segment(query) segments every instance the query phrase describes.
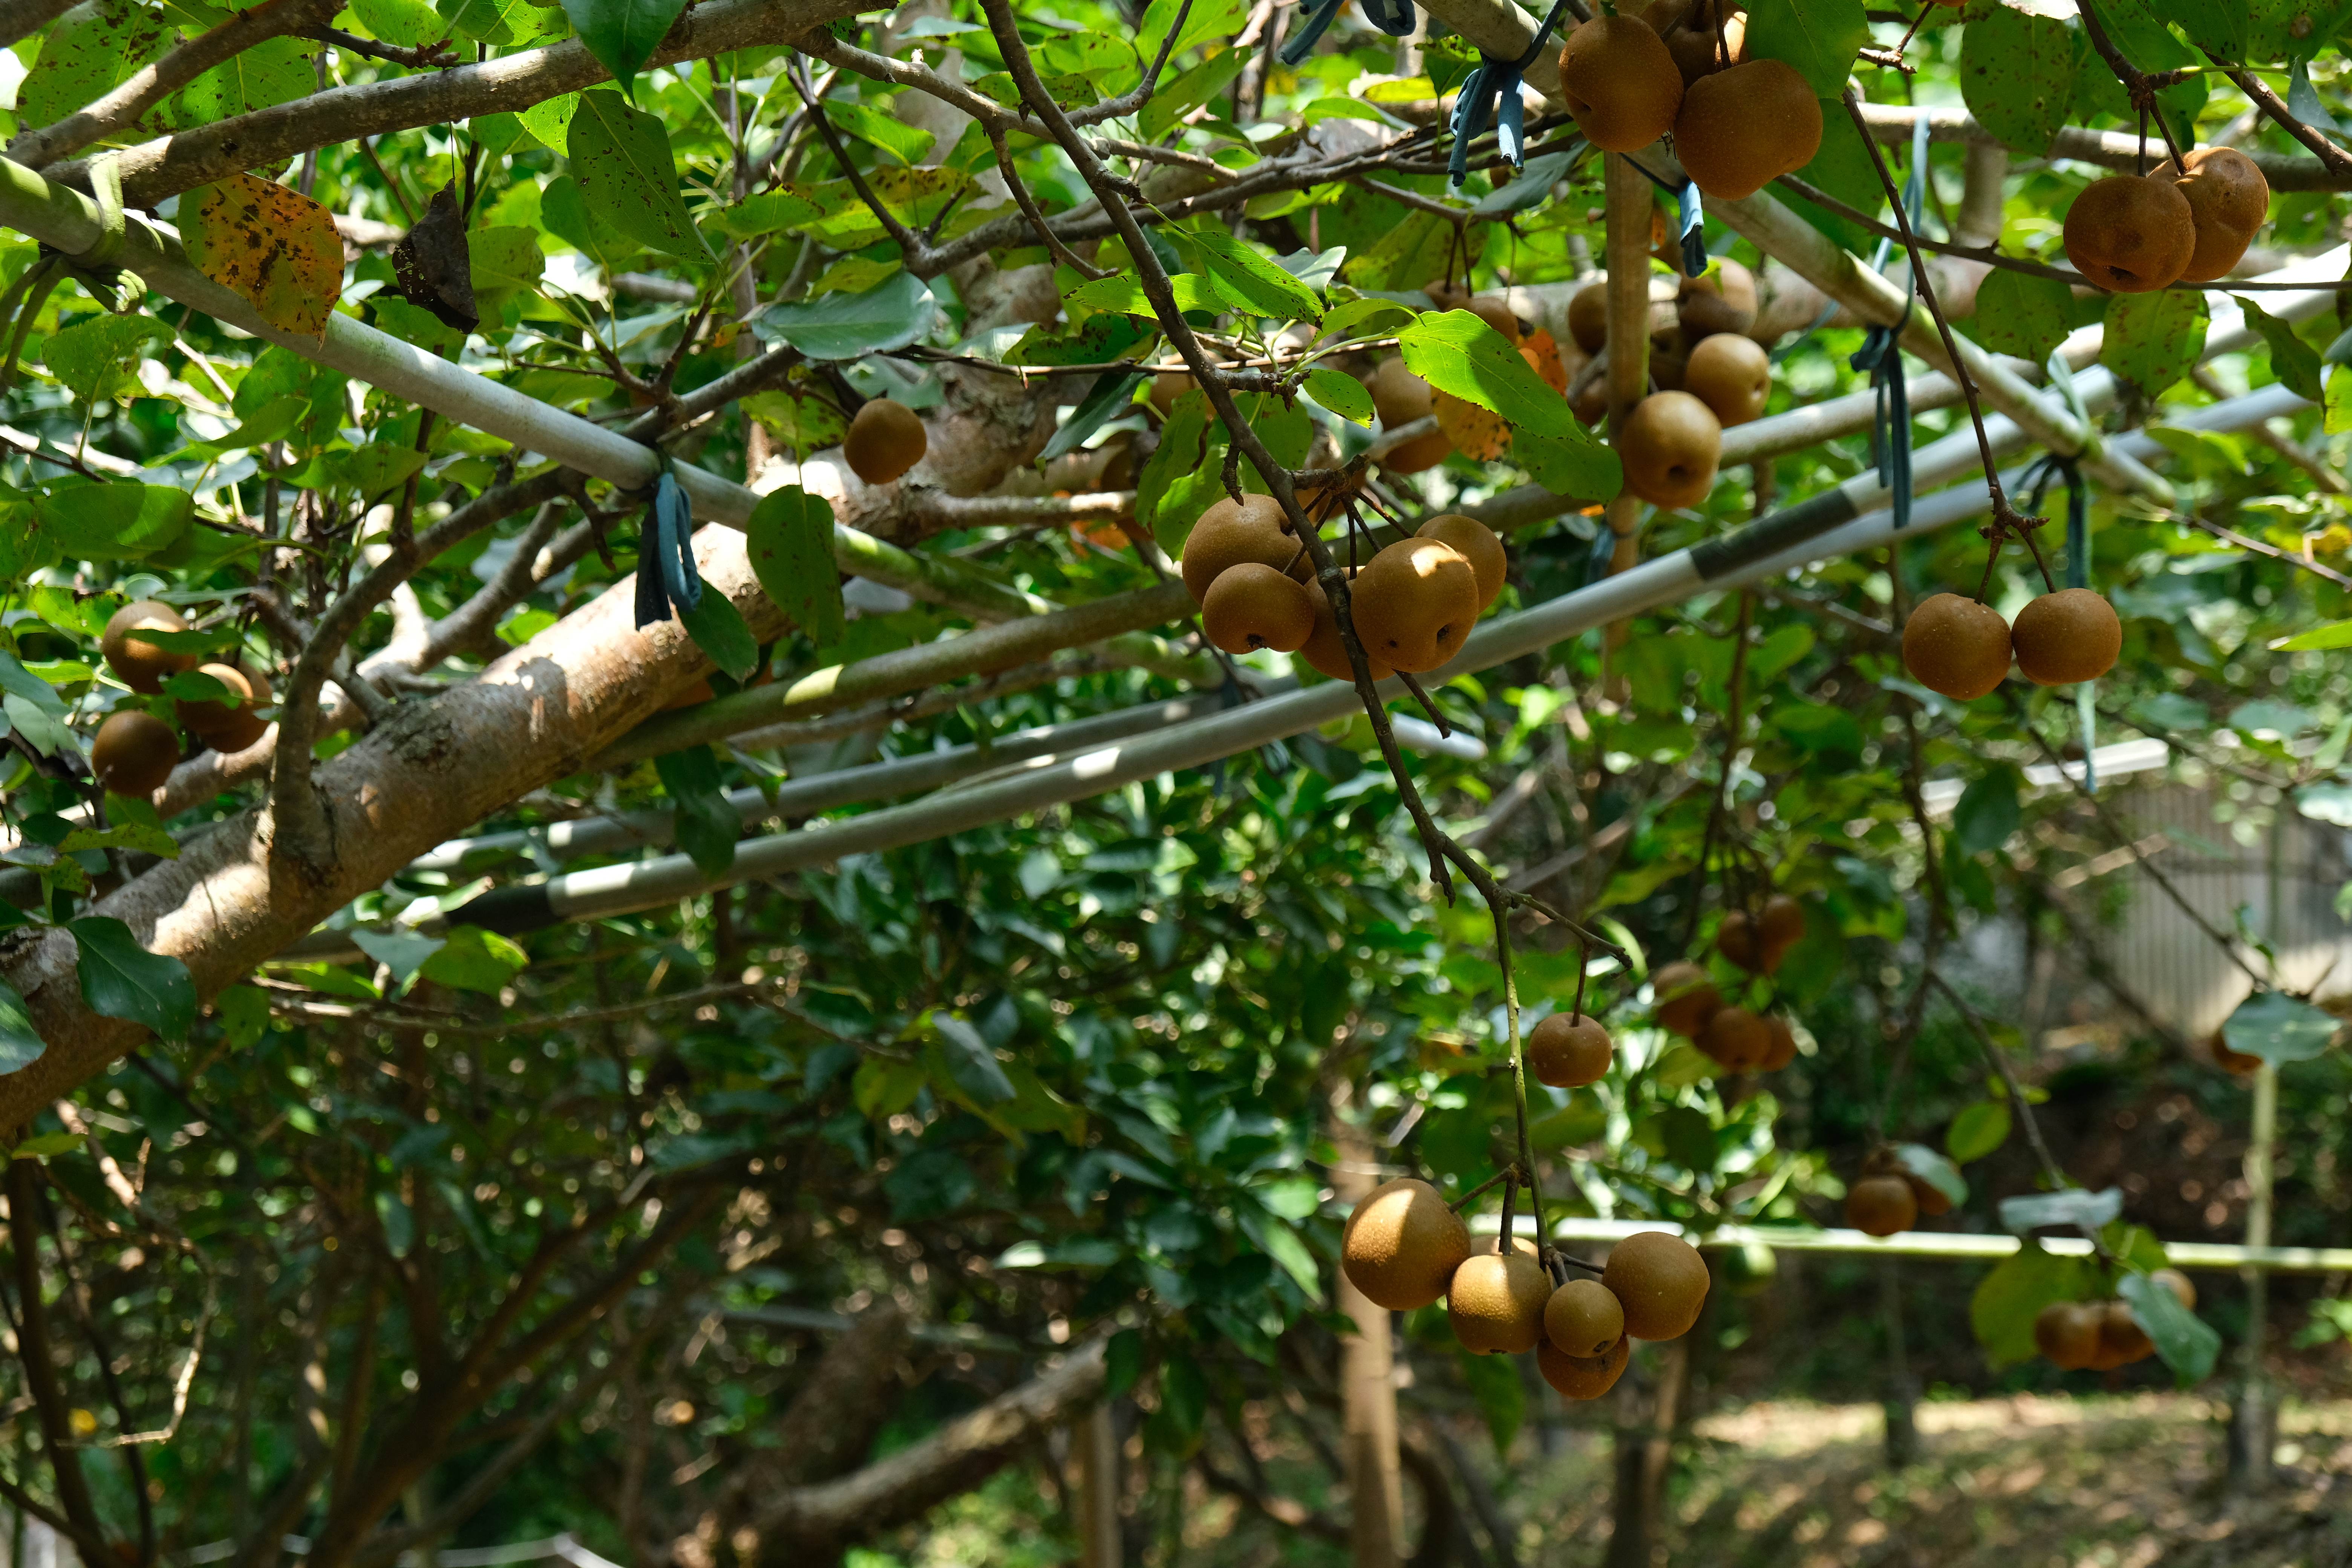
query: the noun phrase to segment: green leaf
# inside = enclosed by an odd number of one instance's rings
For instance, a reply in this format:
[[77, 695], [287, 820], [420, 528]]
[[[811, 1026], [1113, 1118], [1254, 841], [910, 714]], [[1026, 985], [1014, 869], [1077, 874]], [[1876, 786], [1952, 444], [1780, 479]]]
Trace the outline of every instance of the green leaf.
[[[716, 752], [707, 745], [656, 756], [654, 766], [674, 807], [674, 832], [678, 844], [705, 875], [718, 877], [731, 868], [741, 834], [741, 814], [727, 796]], [[724, 596], [707, 593], [705, 601]]]
[[1526, 1388], [1510, 1356], [1477, 1354], [1457, 1346], [1454, 1352], [1457, 1369], [1486, 1424], [1498, 1458], [1507, 1460], [1508, 1452], [1523, 1423], [1526, 1412]]
[[383, 931], [356, 927], [350, 933], [355, 945], [371, 959], [386, 968], [394, 985], [403, 985], [447, 944], [446, 939], [403, 927]]
[[760, 647], [741, 614], [724, 593], [706, 591], [692, 610], [680, 606], [677, 614], [696, 643], [730, 678], [740, 682], [749, 679], [758, 668]]
[[1622, 466], [1616, 451], [1587, 431], [1569, 439], [1514, 428], [1511, 449], [1513, 459], [1528, 469], [1537, 482], [1555, 494], [1587, 500], [1604, 500], [1615, 497], [1622, 488]]
[[371, 500], [397, 488], [425, 467], [427, 454], [406, 443], [381, 441], [353, 449], [328, 454], [320, 464], [324, 486], [352, 490], [363, 500]]
[[762, 338], [776, 340], [820, 362], [849, 360], [908, 345], [930, 329], [938, 310], [925, 283], [902, 270], [874, 289], [859, 294], [834, 293], [810, 302], [771, 306], [755, 320], [755, 329]]
[[832, 550], [835, 521], [829, 502], [793, 485], [762, 496], [746, 525], [747, 549], [755, 575], [769, 596], [818, 647], [828, 647], [841, 642], [845, 626], [839, 573]]
[[2225, 64], [2243, 63], [2247, 58], [2247, 46], [2252, 19], [2248, 0], [2166, 0], [2166, 18], [2180, 27], [2190, 42]]
[[1515, 427], [1564, 440], [1589, 439], [1563, 397], [1546, 384], [1517, 349], [1480, 318], [1465, 310], [1424, 313], [1398, 332], [1400, 347], [1408, 368], [1433, 386], [1500, 415]]
[[106, 314], [75, 324], [50, 336], [43, 347], [43, 363], [50, 372], [79, 401], [88, 405], [110, 395], [122, 379], [125, 362], [137, 358], [150, 343], [171, 335], [164, 324], [150, 317]]
[[1207, 1382], [1195, 1357], [1178, 1355], [1164, 1359], [1160, 1369], [1160, 1405], [1150, 1419], [1154, 1434], [1170, 1452], [1188, 1453], [1199, 1439], [1209, 1397]]
[[1962, 37], [1961, 85], [1964, 102], [1979, 122], [2012, 151], [2035, 158], [2046, 154], [2073, 106], [2083, 34], [2063, 21], [1995, 5], [1968, 22]]
[[174, 121], [186, 125], [198, 126], [299, 100], [318, 90], [311, 45], [297, 38], [279, 37], [257, 43], [195, 79], [181, 94]]
[[1180, 556], [1184, 535], [1197, 511], [1180, 518], [1171, 514], [1171, 528], [1164, 532], [1160, 525], [1161, 503], [1180, 478], [1193, 476], [1202, 468], [1203, 445], [1210, 425], [1206, 397], [1196, 389], [1180, 395], [1162, 427], [1160, 441], [1138, 478], [1136, 511], [1138, 522], [1151, 533], [1164, 550]]
[[1356, 378], [1336, 370], [1320, 367], [1308, 371], [1304, 379], [1304, 389], [1318, 405], [1336, 416], [1369, 428], [1375, 418], [1375, 409], [1368, 389]]
[[229, 987], [214, 999], [211, 1010], [220, 1023], [225, 1039], [233, 1049], [248, 1049], [262, 1038], [270, 1026], [270, 1011], [267, 993], [254, 985], [240, 984]]
[[633, 109], [616, 90], [600, 89], [583, 92], [567, 137], [570, 167], [590, 219], [664, 255], [692, 260], [708, 259], [709, 250], [688, 216], [678, 192], [678, 177], [667, 130], [658, 119]]
[[2224, 1039], [2232, 1050], [2260, 1058], [2274, 1067], [2319, 1057], [2333, 1042], [2343, 1023], [2331, 1014], [2283, 993], [2263, 990], [2251, 996], [2235, 1009], [2223, 1026]]
[[[1065, 297], [1065, 307], [1083, 311], [1111, 312], [1132, 316], [1156, 317], [1156, 313], [1139, 279], [1130, 273], [1120, 273], [1083, 285]], [[1212, 279], [1199, 273], [1180, 272], [1170, 275], [1171, 290], [1180, 312], [1203, 311], [1221, 315], [1234, 308]]]
[[1227, 47], [1206, 61], [1167, 78], [1137, 116], [1143, 140], [1155, 143], [1192, 110], [1225, 90], [1249, 58], [1248, 51]]
[[189, 529], [194, 513], [191, 494], [176, 488], [121, 482], [61, 487], [35, 503], [34, 510], [44, 536], [65, 556], [95, 563], [140, 558], [172, 545]]
[[1143, 378], [1144, 372], [1133, 370], [1114, 370], [1102, 373], [1037, 458], [1041, 465], [1083, 446], [1097, 430], [1118, 416], [1131, 404], [1134, 386]]
[[931, 147], [935, 140], [933, 132], [871, 106], [855, 102], [827, 101], [822, 107], [835, 128], [885, 152], [901, 166], [913, 166]]
[[2146, 1274], [2130, 1273], [2119, 1280], [2117, 1293], [2130, 1306], [2134, 1319], [2153, 1342], [2157, 1353], [2175, 1373], [2178, 1385], [2184, 1388], [2210, 1375], [2222, 1345], [2219, 1333], [2183, 1305], [2168, 1288]]
[[1180, 249], [1188, 249], [1234, 310], [1275, 319], [1320, 321], [1321, 303], [1307, 284], [1223, 228], [1206, 228], [1173, 236]]
[[569, 129], [579, 106], [580, 93], [569, 92], [547, 99], [517, 111], [523, 128], [543, 144], [560, 153], [568, 150]]
[[942, 1059], [953, 1082], [976, 1103], [984, 1107], [1012, 1100], [1016, 1093], [992, 1049], [976, 1027], [963, 1019], [943, 1013], [933, 1014], [931, 1020], [940, 1040]]
[[1106, 1346], [1105, 1353], [1106, 1370], [1104, 1398], [1117, 1400], [1133, 1388], [1143, 1368], [1144, 1348], [1139, 1330], [1127, 1329], [1113, 1335]]
[[1937, 1152], [1916, 1143], [1903, 1143], [1896, 1146], [1895, 1152], [1904, 1172], [1935, 1188], [1955, 1205], [1964, 1203], [1969, 1195], [1966, 1181], [1951, 1161]]
[[2325, 434], [2333, 435], [2352, 429], [2352, 376], [2346, 374], [2347, 367], [2339, 364], [2331, 367], [2327, 372], [2323, 426]]
[[701, 221], [702, 226], [737, 241], [748, 241], [797, 226], [820, 215], [818, 207], [807, 199], [788, 190], [774, 190], [755, 194], [737, 205], [707, 212]]
[[67, 922], [79, 949], [78, 973], [84, 1002], [96, 1013], [142, 1025], [167, 1041], [184, 1039], [194, 1021], [196, 1008], [195, 988], [184, 964], [177, 958], [153, 953], [141, 945], [123, 921], [93, 914]]
[[851, 1080], [853, 1100], [860, 1112], [870, 1120], [877, 1120], [905, 1110], [926, 1087], [927, 1076], [919, 1063], [871, 1056], [862, 1063]]
[[2003, 1260], [1979, 1282], [1970, 1300], [1970, 1321], [1977, 1339], [1994, 1370], [2030, 1359], [2037, 1353], [2032, 1332], [2034, 1319], [2043, 1308], [2054, 1302], [2083, 1299], [2094, 1286], [2089, 1260], [2050, 1254], [2029, 1238], [2016, 1255]]
[[62, 719], [68, 710], [65, 701], [50, 684], [27, 669], [14, 653], [0, 647], [0, 690], [28, 703], [37, 710], [53, 719]]
[[1968, 785], [1955, 805], [1952, 818], [1954, 837], [1966, 853], [1976, 854], [1999, 850], [2016, 831], [2021, 821], [2020, 794], [2021, 776], [2014, 767], [2004, 764], [1991, 767]]
[[4, 981], [0, 981], [0, 1073], [15, 1073], [37, 1060], [46, 1052], [46, 1043], [34, 1028], [23, 995]]
[[2202, 293], [2188, 290], [2160, 290], [2139, 294], [2111, 295], [2105, 310], [2105, 339], [2099, 362], [2116, 374], [2134, 383], [2151, 397], [2163, 392], [2187, 374], [2202, 354], [2208, 322], [2208, 309]]
[[562, 7], [583, 45], [614, 77], [624, 95], [634, 100], [634, 81], [685, 6], [685, 0], [562, 0]]
[[544, 270], [545, 254], [539, 245], [537, 230], [520, 226], [495, 226], [478, 229], [468, 237], [468, 256], [471, 282], [478, 299], [486, 305], [509, 293], [536, 290]]
[[1554, 186], [1566, 176], [1581, 153], [1577, 149], [1529, 158], [1514, 181], [1496, 189], [1475, 205], [1471, 211], [1481, 216], [1502, 216], [1539, 205], [1549, 199]]
[[442, 948], [425, 962], [418, 972], [426, 981], [495, 996], [530, 963], [526, 951], [507, 937], [474, 926], [458, 926], [450, 931]]
[[2273, 642], [2271, 646], [2275, 651], [2295, 651], [2326, 650], [2352, 646], [2352, 619], [2326, 624], [2293, 637]]
[[1240, 1211], [1239, 1222], [1245, 1235], [1290, 1276], [1311, 1302], [1322, 1300], [1320, 1272], [1316, 1258], [1292, 1227], [1281, 1222], [1244, 1208]]
[[633, 240], [599, 224], [591, 215], [579, 184], [568, 174], [551, 180], [541, 192], [541, 218], [549, 232], [593, 261], [610, 274], [642, 248]]
[[566, 30], [567, 21], [560, 8], [542, 8], [526, 0], [438, 0], [437, 8], [454, 32], [478, 42], [501, 47], [527, 44]]
[[51, 27], [17, 90], [16, 123], [21, 127], [47, 126], [78, 110], [123, 80], [135, 68], [155, 58], [180, 40], [154, 12], [124, 0], [107, 0], [87, 10], [78, 6]]
[[84, 1140], [81, 1134], [63, 1131], [32, 1137], [15, 1146], [10, 1152], [12, 1159], [41, 1159], [68, 1153], [82, 1146]]
[[1946, 1133], [1946, 1150], [1953, 1160], [1961, 1163], [1972, 1163], [1991, 1153], [2005, 1143], [2011, 1130], [2011, 1113], [2006, 1102], [1986, 1100], [1963, 1108], [1954, 1118]]
[[2060, 280], [1998, 268], [1986, 276], [1979, 293], [1972, 334], [1989, 349], [2041, 364], [2070, 334], [2071, 287]]
[[437, 12], [425, 0], [352, 0], [351, 8], [368, 34], [383, 42], [405, 48], [440, 41], [448, 32]]
[[[1349, 258], [1342, 268], [1342, 277], [1349, 283], [1366, 289], [1415, 289], [1443, 274], [1450, 252], [1456, 243], [1455, 226], [1444, 216], [1420, 209], [1405, 209], [1383, 199], [1380, 204], [1399, 216], [1393, 223], [1374, 231], [1375, 238], [1368, 249], [1357, 250], [1351, 246]], [[1323, 229], [1327, 241], [1334, 235], [1331, 226]]]
[[2273, 376], [2301, 397], [2316, 404], [2324, 397], [2318, 349], [2298, 338], [2293, 324], [2269, 314], [2256, 300], [2245, 296], [2235, 296], [2249, 323], [2256, 329], [2270, 348]]
[[1869, 23], [1863, 0], [1757, 0], [1749, 11], [1747, 48], [1748, 57], [1781, 59], [1801, 73], [1818, 98], [1839, 100], [1860, 48], [1869, 39]]

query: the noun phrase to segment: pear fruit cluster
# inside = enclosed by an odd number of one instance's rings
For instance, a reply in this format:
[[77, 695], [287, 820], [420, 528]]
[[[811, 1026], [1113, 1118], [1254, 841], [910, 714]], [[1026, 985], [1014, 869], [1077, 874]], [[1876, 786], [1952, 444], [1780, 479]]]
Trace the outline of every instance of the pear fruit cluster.
[[1641, 1232], [1614, 1246], [1598, 1279], [1579, 1277], [1556, 1285], [1533, 1244], [1522, 1237], [1474, 1248], [1467, 1226], [1433, 1185], [1413, 1177], [1385, 1182], [1356, 1204], [1342, 1237], [1342, 1268], [1350, 1283], [1374, 1304], [1389, 1310], [1410, 1311], [1444, 1300], [1457, 1341], [1475, 1353], [1538, 1354], [1541, 1375], [1567, 1397], [1595, 1399], [1613, 1386], [1630, 1356], [1630, 1341], [1676, 1339], [1695, 1325], [1709, 1286], [1709, 1272], [1696, 1248], [1664, 1232]]
[[[180, 725], [218, 752], [242, 752], [259, 741], [269, 726], [258, 710], [274, 699], [267, 675], [243, 659], [203, 661], [195, 654], [173, 652], [152, 634], [178, 634], [189, 628], [176, 609], [160, 601], [143, 600], [126, 605], [110, 617], [100, 637], [100, 650], [110, 669], [132, 692], [156, 697], [171, 677], [193, 671], [216, 681], [225, 692], [220, 699], [178, 700], [174, 705]], [[182, 757], [181, 745], [172, 725], [144, 709], [123, 707], [108, 715], [91, 741], [92, 773], [108, 792], [126, 796], [146, 796], [162, 786]]]
[[[2128, 1303], [2116, 1298], [2099, 1300], [2053, 1302], [2037, 1314], [2032, 1331], [2037, 1350], [2044, 1358], [2062, 1370], [2109, 1370], [2144, 1360], [2154, 1353], [2155, 1346]], [[2194, 1309], [2197, 1295], [2190, 1281], [2178, 1270], [2161, 1268], [2148, 1277], [2169, 1290], [2185, 1309]]]
[[1883, 1145], [1866, 1158], [1860, 1177], [1848, 1191], [1843, 1209], [1846, 1225], [1873, 1237], [1884, 1237], [1912, 1229], [1922, 1215], [1935, 1216], [1948, 1213], [1953, 1204], [1942, 1189], [1905, 1167], [1897, 1152]]
[[1660, 1027], [1690, 1040], [1705, 1055], [1730, 1072], [1777, 1071], [1792, 1063], [1798, 1052], [1793, 1028], [1782, 1016], [1727, 1003], [1704, 967], [1694, 963], [1678, 962], [1662, 965], [1651, 978], [1656, 1002], [1654, 1016]]
[[2205, 282], [2223, 278], [2240, 260], [2267, 216], [2271, 194], [2265, 178], [2252, 159], [2232, 148], [2208, 148], [2186, 154], [2181, 166], [2168, 161], [2147, 175], [2113, 175], [2095, 182], [2074, 197], [2064, 218], [2063, 238], [2069, 259], [2092, 282], [2113, 292], [2132, 293], [2158, 290], [2177, 281]]
[[1906, 669], [1924, 686], [1955, 700], [1974, 700], [1996, 689], [2006, 677], [2013, 658], [2019, 670], [2036, 685], [2056, 686], [2099, 679], [2112, 668], [2123, 646], [2121, 623], [2110, 603], [2092, 589], [2068, 588], [2041, 595], [2021, 610], [2013, 626], [1983, 603], [1951, 593], [1936, 594], [1916, 605], [1905, 624], [1901, 648]]
[[[1627, 490], [1655, 506], [1671, 509], [1697, 505], [1711, 492], [1720, 461], [1723, 430], [1760, 418], [1771, 395], [1771, 363], [1763, 347], [1746, 335], [1758, 318], [1759, 298], [1754, 274], [1738, 261], [1719, 258], [1703, 275], [1681, 278], [1673, 301], [1654, 300], [1646, 363], [1657, 389], [1637, 405], [1612, 439], [1622, 462]], [[1580, 350], [1591, 355], [1607, 352], [1607, 283], [1589, 283], [1570, 300], [1569, 329]], [[1605, 386], [1589, 375], [1577, 412], [1589, 425], [1605, 415]], [[1661, 251], [1662, 257], [1679, 265], [1679, 252]]]
[[1201, 608], [1202, 633], [1219, 648], [1236, 656], [1265, 647], [1286, 653], [1303, 648], [1316, 629], [1316, 602], [1307, 587], [1308, 559], [1280, 503], [1268, 495], [1220, 499], [1202, 512], [1186, 541], [1181, 568], [1182, 582]]

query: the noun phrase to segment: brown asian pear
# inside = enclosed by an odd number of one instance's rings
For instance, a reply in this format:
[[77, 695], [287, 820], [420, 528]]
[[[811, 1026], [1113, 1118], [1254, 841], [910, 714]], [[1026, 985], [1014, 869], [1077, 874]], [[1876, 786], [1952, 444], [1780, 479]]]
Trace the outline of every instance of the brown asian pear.
[[1920, 683], [1948, 698], [1970, 701], [1995, 690], [2005, 678], [2011, 662], [2011, 632], [1997, 612], [1979, 602], [1949, 592], [1930, 596], [1915, 606], [1903, 630], [1902, 655], [1906, 670]]
[[1640, 1232], [1614, 1245], [1600, 1281], [1623, 1306], [1626, 1333], [1634, 1338], [1654, 1341], [1674, 1339], [1689, 1331], [1696, 1320], [1710, 1284], [1707, 1268], [1696, 1250], [1677, 1237], [1663, 1232]]
[[1467, 1227], [1432, 1184], [1412, 1178], [1400, 1178], [1378, 1186], [1357, 1204], [1342, 1234], [1342, 1266], [1349, 1282], [1374, 1304], [1391, 1310], [1408, 1310], [1431, 1304], [1444, 1295], [1456, 1269], [1472, 1255]]
[[1197, 603], [1204, 603], [1210, 588], [1227, 569], [1248, 562], [1303, 576], [1308, 566], [1299, 539], [1291, 531], [1281, 504], [1270, 496], [1249, 494], [1237, 500], [1228, 496], [1207, 507], [1194, 523], [1183, 544], [1180, 569], [1185, 586]]
[[1456, 1268], [1446, 1291], [1449, 1319], [1456, 1337], [1465, 1348], [1479, 1353], [1522, 1353], [1534, 1349], [1543, 1336], [1546, 1306], [1552, 1292], [1550, 1279], [1536, 1258], [1515, 1248], [1512, 1252], [1472, 1256]]
[[1791, 66], [1774, 58], [1758, 58], [1702, 78], [1689, 87], [1675, 121], [1675, 148], [1680, 163], [1706, 196], [1721, 202], [1750, 196], [1776, 177], [1805, 167], [1820, 150], [1823, 129], [1821, 104], [1805, 78]]
[[928, 434], [922, 421], [914, 412], [891, 398], [878, 398], [867, 400], [855, 415], [843, 443], [844, 457], [854, 472], [868, 485], [893, 483], [921, 460], [928, 451]]
[[1265, 648], [1287, 653], [1300, 648], [1314, 632], [1315, 606], [1302, 584], [1276, 569], [1255, 562], [1242, 562], [1223, 571], [1211, 586], [1202, 605], [1202, 631], [1214, 646], [1229, 654], [1239, 655]]
[[1639, 498], [1663, 509], [1686, 508], [1703, 502], [1714, 486], [1721, 447], [1722, 425], [1706, 403], [1687, 392], [1667, 391], [1651, 395], [1637, 405], [1614, 441], [1623, 466], [1625, 487]]
[[1411, 538], [1388, 545], [1372, 557], [1350, 585], [1353, 620], [1367, 652], [1400, 670], [1416, 673], [1435, 669], [1454, 657], [1479, 615], [1478, 579], [1471, 562], [1453, 547], [1434, 539]]
[[179, 740], [170, 725], [142, 710], [127, 708], [115, 710], [101, 723], [90, 745], [89, 758], [93, 773], [106, 791], [121, 796], [144, 798], [164, 784], [180, 758]]
[[2193, 207], [2173, 178], [2116, 174], [2095, 181], [2075, 195], [2065, 215], [2062, 237], [2068, 257], [2091, 283], [2114, 292], [2135, 293], [2161, 289], [2182, 277], [2197, 248]]
[[173, 606], [152, 599], [128, 603], [110, 618], [100, 642], [104, 658], [116, 674], [131, 690], [151, 695], [159, 692], [165, 678], [194, 667], [196, 656], [172, 653], [137, 635], [141, 631], [179, 632], [186, 629], [186, 622]]
[[1771, 365], [1767, 352], [1751, 339], [1726, 331], [1701, 339], [1690, 353], [1684, 370], [1684, 390], [1706, 404], [1724, 428], [1747, 424], [1762, 416], [1771, 392]]
[[1540, 1082], [1554, 1088], [1576, 1088], [1593, 1083], [1607, 1074], [1613, 1057], [1613, 1047], [1606, 1029], [1592, 1016], [1553, 1014], [1536, 1025], [1526, 1039], [1526, 1057], [1528, 1068]]
[[1685, 94], [1681, 71], [1658, 33], [1639, 16], [1600, 15], [1578, 26], [1569, 36], [1559, 62], [1561, 100], [1591, 144], [1607, 152], [1632, 153], [1650, 145], [1673, 126]]
[[2011, 629], [2011, 642], [2020, 671], [2039, 685], [2051, 686], [2096, 679], [2110, 670], [2121, 650], [2122, 630], [2117, 615], [2105, 598], [2088, 588], [2065, 588], [2036, 597], [2021, 609]]

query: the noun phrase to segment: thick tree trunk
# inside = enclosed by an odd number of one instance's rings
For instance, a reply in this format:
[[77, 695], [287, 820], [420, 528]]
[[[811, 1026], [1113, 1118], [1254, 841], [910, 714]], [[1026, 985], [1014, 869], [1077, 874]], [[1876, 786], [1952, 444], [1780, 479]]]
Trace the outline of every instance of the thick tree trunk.
[[[432, 846], [529, 792], [566, 775], [657, 710], [668, 694], [710, 665], [677, 621], [632, 629], [634, 585], [625, 581], [451, 693], [400, 706], [389, 721], [318, 770], [311, 784], [325, 813], [334, 857], [321, 871], [295, 867], [272, 854], [273, 823], [267, 805], [239, 813], [95, 905], [89, 912], [121, 919], [146, 947], [186, 963], [200, 996], [212, 996]], [[0, 1079], [0, 1129], [14, 1129], [132, 1047], [146, 1034], [139, 1025], [95, 1014], [80, 995], [75, 939], [62, 928], [25, 929], [0, 942], [0, 973], [24, 994], [47, 1052], [29, 1067]], [[710, 591], [727, 595], [761, 641], [779, 635], [786, 623], [752, 578], [740, 533], [709, 528], [697, 536], [697, 560]]]

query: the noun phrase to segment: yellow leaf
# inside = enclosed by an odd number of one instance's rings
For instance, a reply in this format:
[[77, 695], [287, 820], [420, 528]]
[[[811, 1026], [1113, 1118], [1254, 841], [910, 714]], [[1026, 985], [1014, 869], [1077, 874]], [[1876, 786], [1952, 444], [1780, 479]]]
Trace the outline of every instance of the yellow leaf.
[[[183, 238], [190, 258], [204, 273], [249, 301], [265, 321], [285, 331], [323, 339], [327, 319], [340, 297], [344, 265], [342, 246], [326, 207], [286, 187], [240, 173], [194, 192], [193, 219], [183, 224]], [[192, 209], [184, 199], [184, 216]]]
[[69, 1426], [72, 1432], [77, 1437], [88, 1437], [97, 1433], [99, 1423], [93, 1413], [86, 1409], [76, 1407], [69, 1412]]

